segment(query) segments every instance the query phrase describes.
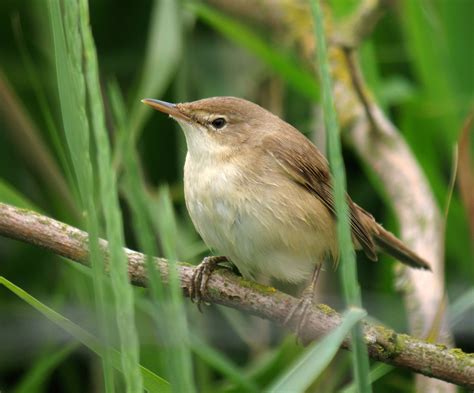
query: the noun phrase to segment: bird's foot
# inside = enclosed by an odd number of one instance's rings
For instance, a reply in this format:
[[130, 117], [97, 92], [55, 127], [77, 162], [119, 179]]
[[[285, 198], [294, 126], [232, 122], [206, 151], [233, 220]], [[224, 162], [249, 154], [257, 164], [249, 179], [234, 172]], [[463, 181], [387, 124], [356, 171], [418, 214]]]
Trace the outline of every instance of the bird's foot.
[[321, 270], [322, 264], [317, 264], [313, 273], [311, 281], [307, 288], [303, 292], [298, 302], [291, 309], [284, 321], [284, 325], [294, 329], [297, 336], [297, 340], [303, 345], [307, 345], [311, 341], [305, 331], [309, 313], [314, 304], [315, 293], [316, 286]]
[[212, 273], [216, 268], [220, 262], [228, 261], [227, 257], [223, 256], [209, 256], [204, 258], [200, 264], [195, 268], [191, 280], [189, 290], [189, 296], [192, 302], [196, 303], [200, 312], [202, 312], [201, 305], [205, 296], [207, 292], [207, 285], [210, 277]]
[[291, 309], [284, 321], [283, 325], [294, 329], [297, 337], [297, 341], [303, 345], [307, 345], [310, 341], [305, 331], [308, 320], [308, 316], [313, 305], [314, 305], [312, 293], [304, 293], [295, 305]]

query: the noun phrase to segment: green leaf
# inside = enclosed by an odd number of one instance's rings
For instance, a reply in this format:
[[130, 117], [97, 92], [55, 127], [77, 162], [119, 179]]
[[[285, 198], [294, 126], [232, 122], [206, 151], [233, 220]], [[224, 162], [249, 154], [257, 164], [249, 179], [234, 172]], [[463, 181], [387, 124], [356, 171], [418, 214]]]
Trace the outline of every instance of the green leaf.
[[[81, 327], [47, 306], [32, 296], [28, 293], [11, 282], [4, 277], [0, 276], [0, 284], [4, 286], [11, 291], [21, 299], [33, 307], [52, 322], [67, 332], [77, 340], [99, 356], [103, 357], [105, 350], [103, 345], [97, 338]], [[170, 386], [168, 382], [143, 366], [140, 366], [140, 372], [143, 379], [145, 389], [151, 392], [170, 392]], [[111, 351], [112, 355], [111, 360], [113, 367], [124, 373], [121, 361], [121, 353], [113, 349]]]
[[366, 311], [359, 309], [350, 309], [344, 314], [342, 322], [337, 328], [319, 341], [312, 343], [310, 347], [288, 368], [268, 390], [268, 392], [293, 392], [291, 393], [305, 392], [310, 386], [322, 373], [338, 351], [342, 342], [348, 334], [351, 329], [366, 315]]

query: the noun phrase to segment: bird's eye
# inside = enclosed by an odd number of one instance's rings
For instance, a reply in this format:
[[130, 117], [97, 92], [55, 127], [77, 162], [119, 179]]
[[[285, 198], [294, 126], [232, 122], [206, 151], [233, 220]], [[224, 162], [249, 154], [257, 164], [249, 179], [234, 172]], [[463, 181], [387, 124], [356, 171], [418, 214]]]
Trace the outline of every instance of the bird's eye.
[[226, 124], [227, 123], [225, 118], [220, 117], [215, 119], [211, 122], [212, 126], [216, 129], [219, 129], [223, 128]]

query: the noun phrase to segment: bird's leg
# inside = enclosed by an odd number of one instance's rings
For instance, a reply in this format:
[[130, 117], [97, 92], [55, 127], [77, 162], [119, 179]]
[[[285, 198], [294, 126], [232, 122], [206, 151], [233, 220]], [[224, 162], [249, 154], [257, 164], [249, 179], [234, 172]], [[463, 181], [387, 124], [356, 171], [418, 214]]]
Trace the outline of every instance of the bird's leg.
[[288, 325], [294, 320], [296, 323], [296, 329], [295, 331], [298, 338], [304, 343], [303, 335], [305, 326], [307, 321], [308, 314], [308, 310], [312, 307], [314, 303], [315, 291], [316, 286], [321, 270], [322, 264], [318, 264], [314, 270], [310, 284], [306, 287], [299, 299], [298, 303], [294, 305], [287, 316], [284, 321], [284, 325]]
[[226, 256], [209, 256], [204, 258], [200, 264], [195, 268], [190, 283], [189, 294], [191, 301], [197, 303], [198, 308], [201, 312], [201, 306], [203, 295], [205, 295], [207, 288], [208, 281], [212, 273], [216, 268], [220, 262], [224, 262], [228, 260]]

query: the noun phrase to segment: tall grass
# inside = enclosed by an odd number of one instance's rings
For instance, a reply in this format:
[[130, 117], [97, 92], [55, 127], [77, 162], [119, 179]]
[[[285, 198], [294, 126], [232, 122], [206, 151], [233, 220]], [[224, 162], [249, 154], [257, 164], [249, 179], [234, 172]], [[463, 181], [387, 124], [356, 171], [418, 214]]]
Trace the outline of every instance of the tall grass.
[[333, 331], [328, 334], [318, 342], [313, 343], [300, 358], [291, 365], [286, 372], [282, 373], [269, 389], [269, 392], [274, 393], [289, 391], [293, 393], [304, 393], [311, 385], [323, 372], [338, 351], [342, 342], [351, 329], [367, 314], [364, 310], [352, 308], [348, 310], [345, 314], [341, 324]]
[[120, 210], [118, 198], [116, 176], [112, 166], [110, 145], [106, 128], [104, 110], [101, 97], [97, 58], [96, 52], [89, 23], [89, 12], [87, 0], [80, 0], [79, 18], [83, 50], [83, 70], [88, 96], [88, 111], [90, 115], [96, 147], [96, 159], [99, 172], [100, 198], [102, 208], [104, 215], [110, 254], [110, 273], [114, 297], [116, 320], [120, 335], [122, 362], [127, 390], [129, 392], [138, 392], [142, 390], [142, 381], [139, 369], [139, 345], [138, 334], [135, 327], [134, 298], [133, 290], [128, 280], [128, 265], [124, 250], [124, 239], [122, 218]]
[[[95, 194], [92, 165], [89, 150], [89, 125], [86, 115], [86, 98], [85, 85], [81, 68], [82, 51], [80, 33], [76, 22], [79, 18], [79, 11], [77, 2], [71, 2], [66, 15], [62, 13], [60, 0], [49, 0], [48, 4], [54, 42], [57, 80], [63, 125], [69, 152], [73, 167], [75, 179], [79, 190], [81, 204], [86, 214], [86, 223], [89, 236], [89, 247], [91, 263], [93, 271], [94, 296], [96, 303], [96, 312], [99, 323], [101, 335], [106, 341], [106, 348], [110, 346], [107, 337], [107, 315], [105, 287], [103, 282], [104, 276], [104, 266], [98, 244], [99, 224], [97, 210], [94, 199]], [[106, 349], [102, 357], [105, 387], [105, 391], [109, 393], [114, 391], [114, 381], [110, 351]], [[65, 30], [64, 25], [71, 25], [77, 27]]]
[[[106, 130], [95, 49], [89, 25], [88, 12], [88, 5], [86, 0], [63, 3], [57, 0], [50, 0], [49, 4], [55, 45], [56, 70], [57, 70], [59, 94], [66, 137], [76, 176], [77, 187], [80, 191], [82, 203], [86, 210], [90, 239], [89, 243], [91, 260], [94, 271], [94, 284], [98, 315], [103, 338], [107, 337], [110, 327], [106, 319], [105, 290], [103, 279], [105, 265], [98, 246], [99, 222], [99, 212], [94, 199], [95, 191], [92, 158], [89, 153], [91, 149], [90, 134], [91, 130], [95, 141], [96, 160], [99, 173], [99, 197], [106, 224], [106, 233], [109, 241], [110, 267], [117, 325], [120, 334], [122, 366], [127, 392], [142, 391], [142, 380], [139, 369], [139, 351], [137, 333], [135, 328], [133, 291], [128, 281], [127, 262], [123, 249], [123, 232], [121, 216], [119, 208], [115, 175], [112, 169], [109, 143]], [[114, 379], [111, 369], [107, 339], [106, 349], [103, 354], [105, 389], [109, 392], [114, 391]], [[90, 124], [87, 115], [91, 117]]]
[[[362, 307], [360, 289], [358, 281], [355, 254], [352, 242], [348, 207], [346, 197], [346, 183], [345, 172], [340, 143], [340, 131], [334, 104], [334, 98], [332, 94], [332, 82], [329, 68], [329, 64], [324, 31], [324, 21], [319, 0], [311, 0], [311, 6], [315, 31], [317, 62], [322, 85], [322, 102], [324, 119], [327, 135], [327, 141], [331, 171], [333, 179], [334, 198], [337, 221], [337, 235], [341, 262], [339, 269], [345, 302], [347, 307]], [[359, 392], [371, 392], [370, 382], [368, 378], [369, 370], [369, 364], [366, 346], [362, 336], [361, 324], [357, 324], [351, 331], [352, 345], [352, 353], [354, 376], [357, 382]]]
[[131, 96], [132, 100], [127, 104], [131, 109], [128, 113], [128, 125], [126, 137], [122, 139], [123, 143], [117, 145], [117, 160], [129, 145], [136, 143], [145, 122], [151, 112], [141, 102], [142, 98], [147, 97], [160, 96], [170, 83], [178, 66], [178, 62], [182, 54], [183, 26], [180, 7], [181, 0], [154, 0], [151, 17], [143, 68], [138, 74], [136, 89]]
[[[176, 231], [174, 213], [166, 191], [161, 193], [160, 209], [154, 209], [150, 201], [139, 165], [139, 160], [133, 143], [128, 143], [123, 153], [124, 175], [124, 181], [127, 199], [131, 207], [134, 232], [140, 247], [147, 256], [146, 263], [152, 302], [153, 306], [151, 316], [165, 343], [164, 354], [163, 358], [166, 365], [167, 375], [171, 383], [172, 389], [177, 392], [185, 391], [190, 392], [194, 391], [192, 364], [186, 316], [179, 280], [176, 274], [175, 263], [177, 257], [175, 240], [178, 235]], [[162, 249], [170, 264], [169, 281], [168, 286], [164, 286], [161, 278], [152, 257], [158, 254], [153, 227], [150, 216], [157, 215], [161, 227], [156, 231], [161, 240]], [[127, 111], [118, 88], [112, 85], [111, 92], [113, 107], [120, 133], [130, 132], [130, 126], [123, 115]]]
[[[110, 352], [110, 363], [115, 369], [119, 370], [125, 375], [128, 371], [124, 369], [124, 363], [120, 352], [106, 347], [100, 340], [81, 327], [71, 321], [59, 313], [53, 310], [26, 292], [3, 277], [0, 276], [0, 285], [4, 286], [24, 301], [33, 307], [55, 324], [65, 330], [79, 342], [88, 348], [99, 356], [103, 358], [106, 352]], [[143, 366], [139, 366], [138, 369], [140, 376], [144, 383], [144, 387], [150, 392], [154, 393], [169, 392], [170, 388], [169, 384], [163, 379], [159, 377]], [[70, 346], [67, 351], [58, 352], [56, 356], [59, 360], [63, 358], [74, 348]], [[44, 371], [37, 376], [44, 375]], [[34, 381], [29, 382], [32, 385]], [[54, 359], [49, 359], [50, 362]]]

